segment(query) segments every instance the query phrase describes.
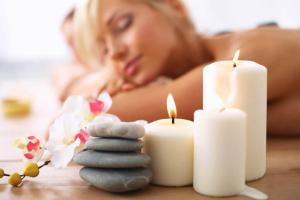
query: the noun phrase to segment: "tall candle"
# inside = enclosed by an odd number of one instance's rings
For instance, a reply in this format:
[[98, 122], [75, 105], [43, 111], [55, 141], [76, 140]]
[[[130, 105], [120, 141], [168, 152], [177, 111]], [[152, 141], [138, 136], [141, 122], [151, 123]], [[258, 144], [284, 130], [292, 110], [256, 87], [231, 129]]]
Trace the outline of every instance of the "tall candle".
[[222, 61], [213, 63], [205, 67], [203, 71], [203, 108], [206, 110], [217, 110], [224, 105], [229, 108], [237, 108], [246, 112], [247, 116], [247, 127], [246, 176], [246, 180], [248, 181], [257, 179], [263, 176], [266, 170], [266, 120], [267, 98], [267, 69], [263, 66], [251, 61], [237, 61], [237, 57], [235, 61]]
[[223, 111], [207, 111], [199, 110], [195, 112], [194, 117], [195, 128], [194, 145], [194, 189], [200, 193], [211, 196], [230, 196], [238, 194], [245, 188], [245, 168], [246, 146], [246, 115], [243, 111], [236, 109], [226, 109]]
[[176, 109], [174, 101], [169, 97], [168, 103], [170, 119], [165, 119], [157, 120], [145, 126], [146, 134], [144, 138], [144, 150], [151, 158], [151, 167], [153, 174], [152, 183], [164, 186], [180, 186], [191, 185], [193, 180], [193, 139], [194, 127], [192, 121], [181, 119], [176, 119]]

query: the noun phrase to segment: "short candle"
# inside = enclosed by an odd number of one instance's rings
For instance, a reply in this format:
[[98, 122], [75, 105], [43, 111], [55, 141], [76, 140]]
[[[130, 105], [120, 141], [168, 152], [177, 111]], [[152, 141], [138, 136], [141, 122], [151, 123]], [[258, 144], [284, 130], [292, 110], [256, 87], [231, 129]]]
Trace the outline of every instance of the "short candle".
[[180, 186], [191, 185], [193, 180], [193, 143], [194, 127], [192, 121], [176, 118], [176, 108], [174, 100], [169, 95], [168, 100], [168, 112], [171, 119], [164, 119], [158, 120], [146, 125], [146, 134], [144, 139], [145, 143], [145, 151], [151, 158], [151, 167], [153, 174], [152, 184], [167, 186]]

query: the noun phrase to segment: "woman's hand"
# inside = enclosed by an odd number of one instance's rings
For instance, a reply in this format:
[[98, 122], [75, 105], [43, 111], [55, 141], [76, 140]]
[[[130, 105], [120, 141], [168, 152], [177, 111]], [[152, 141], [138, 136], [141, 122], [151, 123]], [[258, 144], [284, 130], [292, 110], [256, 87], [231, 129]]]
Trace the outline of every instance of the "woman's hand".
[[[120, 92], [129, 91], [134, 89], [138, 87], [138, 86], [125, 80], [120, 74], [113, 69], [111, 68], [105, 68], [107, 69], [102, 69], [104, 70], [103, 77], [104, 79], [103, 84], [99, 85], [97, 95], [104, 91], [104, 90], [108, 92], [111, 96], [113, 96]], [[149, 83], [148, 86], [155, 85], [163, 85], [170, 82], [172, 80], [166, 77], [158, 77], [157, 79], [152, 82]]]
[[[103, 85], [99, 86], [98, 94], [99, 94], [105, 90], [112, 96], [113, 96], [120, 92], [124, 92], [132, 90], [136, 88], [141, 87], [131, 83], [125, 81], [127, 80], [124, 79], [116, 73], [112, 73], [112, 71], [107, 71], [105, 75], [108, 78]], [[148, 83], [147, 87], [148, 86], [163, 85], [168, 83], [172, 81], [172, 79], [165, 77], [158, 77], [157, 79], [152, 82]]]
[[104, 91], [106, 91], [112, 96], [116, 95], [119, 92], [124, 91], [128, 91], [133, 89], [137, 87], [137, 86], [132, 83], [130, 83], [127, 81], [125, 79], [122, 75], [117, 72], [114, 68], [110, 67], [105, 67], [107, 68], [104, 68], [102, 72], [103, 72], [102, 77], [101, 76], [102, 82], [97, 87], [97, 95]]

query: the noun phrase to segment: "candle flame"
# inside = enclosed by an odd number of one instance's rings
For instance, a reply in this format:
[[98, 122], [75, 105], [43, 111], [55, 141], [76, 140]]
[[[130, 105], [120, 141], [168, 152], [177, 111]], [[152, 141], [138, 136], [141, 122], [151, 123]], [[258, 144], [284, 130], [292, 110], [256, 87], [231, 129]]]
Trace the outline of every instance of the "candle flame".
[[167, 99], [167, 107], [168, 113], [170, 118], [176, 118], [177, 113], [176, 109], [176, 105], [173, 97], [171, 93], [169, 93]]
[[235, 53], [233, 59], [233, 65], [235, 68], [237, 64], [236, 64], [239, 58], [240, 52], [239, 48]]

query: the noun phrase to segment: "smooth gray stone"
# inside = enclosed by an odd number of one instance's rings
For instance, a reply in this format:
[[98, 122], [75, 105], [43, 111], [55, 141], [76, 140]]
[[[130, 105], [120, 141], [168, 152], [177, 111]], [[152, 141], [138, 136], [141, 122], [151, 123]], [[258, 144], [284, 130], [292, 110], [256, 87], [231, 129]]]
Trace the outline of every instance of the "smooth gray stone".
[[124, 192], [131, 191], [143, 188], [149, 184], [152, 178], [152, 174], [150, 170], [146, 168], [124, 169], [105, 169], [89, 168], [85, 167], [80, 170], [80, 175], [82, 179], [94, 186], [101, 189], [111, 192]]
[[128, 168], [147, 167], [150, 162], [150, 158], [148, 155], [140, 153], [130, 152], [125, 153], [117, 152], [103, 152], [91, 150], [87, 150], [79, 153], [74, 156], [74, 160], [77, 164], [82, 165], [87, 167], [106, 168]]
[[113, 151], [122, 152], [139, 151], [142, 149], [143, 145], [143, 141], [139, 140], [124, 139], [114, 138], [93, 138], [95, 139], [90, 139], [86, 144], [87, 148], [92, 150], [105, 151]]
[[143, 137], [145, 134], [145, 130], [143, 126], [137, 123], [131, 122], [93, 122], [88, 126], [87, 130], [90, 135], [96, 137], [114, 137], [118, 138], [137, 139]]

